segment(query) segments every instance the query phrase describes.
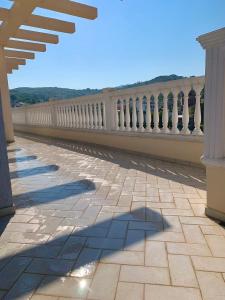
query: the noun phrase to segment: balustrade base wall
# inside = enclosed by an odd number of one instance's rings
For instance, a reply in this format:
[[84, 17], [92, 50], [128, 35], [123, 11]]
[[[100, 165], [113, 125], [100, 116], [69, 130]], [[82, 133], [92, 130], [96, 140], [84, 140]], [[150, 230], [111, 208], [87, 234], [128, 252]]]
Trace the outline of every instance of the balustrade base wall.
[[195, 136], [168, 135], [160, 134], [133, 133], [127, 133], [127, 132], [92, 130], [66, 129], [26, 125], [14, 124], [14, 127], [17, 132], [21, 132], [30, 133], [43, 136], [58, 138], [82, 142], [92, 143], [124, 150], [134, 152], [150, 155], [158, 158], [161, 160], [174, 161], [174, 162], [178, 161], [184, 163], [197, 165], [203, 167], [200, 161], [203, 151], [203, 137]]

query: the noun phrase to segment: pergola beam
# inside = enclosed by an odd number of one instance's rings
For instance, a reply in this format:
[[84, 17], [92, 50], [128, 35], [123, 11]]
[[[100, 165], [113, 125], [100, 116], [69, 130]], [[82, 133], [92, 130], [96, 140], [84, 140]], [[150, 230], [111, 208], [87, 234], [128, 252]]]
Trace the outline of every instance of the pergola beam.
[[12, 50], [4, 49], [4, 53], [5, 57], [19, 58], [26, 59], [33, 59], [35, 58], [35, 54], [31, 52], [20, 51]]
[[2, 23], [0, 27], [0, 41], [2, 45], [3, 41], [5, 44], [9, 39], [10, 37], [14, 35], [17, 31], [18, 29], [31, 14], [36, 7], [36, 1], [34, 0], [28, 0], [30, 1], [24, 0], [16, 0], [13, 5], [11, 9], [8, 12], [7, 21]]
[[6, 57], [6, 64], [10, 64], [25, 65], [26, 64], [26, 60], [25, 59], [11, 58]]
[[58, 1], [52, 0], [37, 0], [37, 6], [41, 7], [42, 8], [52, 10], [58, 12], [67, 14], [92, 20], [97, 18], [97, 9], [94, 7], [79, 3], [68, 0], [62, 0]]
[[[36, 0], [36, 4], [38, 7], [46, 9], [55, 11], [61, 13], [68, 14], [70, 15], [88, 19], [93, 20], [97, 18], [97, 9], [94, 7], [87, 5], [68, 0], [62, 0], [58, 1], [52, 0]], [[14, 1], [16, 0], [12, 0], [10, 1]]]
[[28, 30], [22, 29], [18, 29], [17, 31], [12, 37], [20, 39], [29, 40], [39, 42], [57, 44], [59, 41], [59, 39], [57, 35], [45, 33]]
[[45, 44], [33, 43], [21, 41], [15, 40], [11, 39], [13, 40], [9, 40], [6, 44], [5, 47], [10, 48], [25, 50], [36, 51], [41, 52], [45, 52], [46, 50], [46, 46]]
[[[19, 25], [24, 25], [34, 27], [60, 32], [67, 33], [74, 33], [75, 31], [75, 24], [71, 22], [59, 20], [57, 19], [40, 16], [32, 14], [23, 22]], [[9, 20], [8, 19], [10, 10], [4, 8], [0, 8], [0, 20], [5, 21]]]

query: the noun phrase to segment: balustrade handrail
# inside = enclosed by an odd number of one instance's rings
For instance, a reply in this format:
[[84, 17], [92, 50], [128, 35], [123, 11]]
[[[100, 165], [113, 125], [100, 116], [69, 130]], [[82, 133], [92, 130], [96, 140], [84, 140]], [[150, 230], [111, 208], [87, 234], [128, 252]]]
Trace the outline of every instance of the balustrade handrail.
[[204, 87], [204, 76], [199, 77], [193, 77], [170, 81], [145, 85], [141, 86], [115, 89], [110, 88], [104, 89], [100, 93], [68, 99], [60, 100], [52, 100], [47, 102], [29, 105], [12, 109], [13, 117], [13, 123], [18, 124], [44, 126], [62, 128], [93, 130], [148, 132], [170, 134], [199, 135], [203, 134], [201, 103], [202, 91]]

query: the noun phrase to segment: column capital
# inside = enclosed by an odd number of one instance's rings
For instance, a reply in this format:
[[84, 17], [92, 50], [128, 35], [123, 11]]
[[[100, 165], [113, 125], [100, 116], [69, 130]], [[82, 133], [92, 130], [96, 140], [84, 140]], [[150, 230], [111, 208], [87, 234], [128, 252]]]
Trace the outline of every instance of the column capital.
[[201, 45], [204, 49], [212, 48], [217, 47], [225, 47], [225, 26], [224, 28], [201, 35], [196, 39]]

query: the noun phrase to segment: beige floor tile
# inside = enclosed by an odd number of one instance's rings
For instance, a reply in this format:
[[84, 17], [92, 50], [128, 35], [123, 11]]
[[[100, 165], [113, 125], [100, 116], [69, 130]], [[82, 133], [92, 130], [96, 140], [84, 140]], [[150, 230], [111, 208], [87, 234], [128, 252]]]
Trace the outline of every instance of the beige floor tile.
[[115, 297], [116, 289], [119, 276], [120, 267], [119, 265], [103, 264], [100, 263], [97, 268], [96, 272], [91, 285], [90, 290], [88, 294], [88, 299], [107, 300], [113, 300]]
[[206, 242], [206, 241], [201, 231], [199, 226], [197, 225], [183, 225], [183, 229], [186, 241], [189, 243], [194, 243], [205, 244]]
[[201, 216], [199, 217], [205, 216], [205, 204], [191, 204], [192, 210], [194, 211], [194, 215], [197, 216]]
[[118, 251], [116, 252], [112, 250], [103, 250], [101, 258], [101, 262], [109, 263], [135, 265], [144, 265], [144, 252], [134, 251]]
[[132, 300], [143, 300], [144, 294], [144, 286], [143, 284], [133, 283], [119, 282], [118, 285], [117, 289], [116, 298], [115, 300], [123, 300], [127, 299]]
[[147, 266], [164, 267], [168, 267], [167, 253], [166, 250], [165, 243], [163, 242], [152, 241], [148, 241], [146, 242], [145, 255], [145, 265]]
[[176, 208], [178, 209], [162, 209], [162, 214], [164, 215], [179, 216], [193, 216], [193, 213], [191, 209], [180, 209]]
[[198, 287], [198, 285], [194, 271], [192, 265], [191, 260], [188, 256], [180, 255], [168, 255], [169, 266], [172, 283], [172, 284], [176, 286], [191, 287]]
[[162, 232], [157, 232], [153, 234], [146, 237], [148, 241], [149, 240], [161, 241], [174, 242], [185, 242], [184, 236], [183, 233], [175, 232], [168, 232], [164, 231]]
[[200, 226], [203, 233], [204, 234], [210, 235], [208, 234], [217, 235], [225, 235], [225, 230], [220, 226], [212, 226], [202, 225]]
[[88, 292], [90, 288], [90, 279], [79, 279], [71, 277], [62, 277], [50, 276], [46, 276], [39, 287], [38, 288], [36, 292], [36, 294], [51, 296], [65, 297], [72, 298], [82, 298], [80, 299], [86, 298]]
[[210, 248], [212, 252], [213, 256], [218, 257], [225, 257], [225, 237], [221, 236], [211, 235], [205, 235], [205, 237]]
[[211, 256], [211, 253], [207, 245], [203, 244], [179, 243], [172, 243], [168, 242], [167, 245], [167, 247], [168, 253], [173, 254], [191, 255], [202, 256]]
[[225, 258], [206, 257], [194, 256], [192, 256], [192, 259], [194, 267], [197, 270], [207, 271], [218, 272], [225, 272]]
[[203, 272], [197, 271], [197, 276], [202, 294], [204, 300], [220, 300], [225, 299], [225, 284], [221, 274], [220, 273], [208, 272]]
[[188, 199], [182, 198], [174, 198], [174, 199], [176, 206], [177, 209], [189, 209], [190, 211], [191, 207], [189, 203]]
[[145, 299], [148, 300], [198, 300], [202, 300], [199, 290], [194, 288], [178, 287], [165, 286], [155, 285], [146, 285], [145, 292]]
[[122, 266], [121, 268], [120, 277], [120, 281], [132, 282], [141, 283], [166, 284], [167, 286], [170, 282], [168, 269], [166, 268], [149, 267], [135, 266]]

